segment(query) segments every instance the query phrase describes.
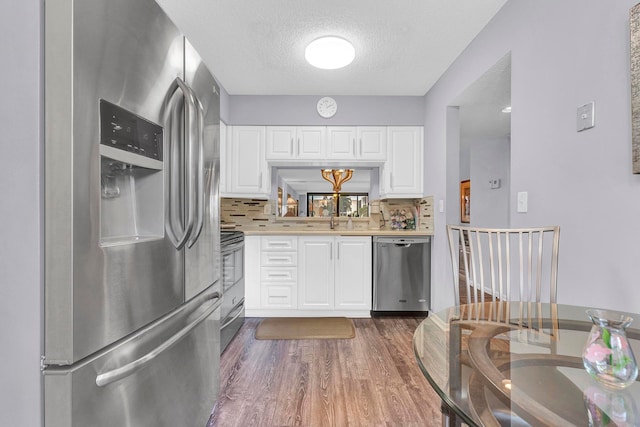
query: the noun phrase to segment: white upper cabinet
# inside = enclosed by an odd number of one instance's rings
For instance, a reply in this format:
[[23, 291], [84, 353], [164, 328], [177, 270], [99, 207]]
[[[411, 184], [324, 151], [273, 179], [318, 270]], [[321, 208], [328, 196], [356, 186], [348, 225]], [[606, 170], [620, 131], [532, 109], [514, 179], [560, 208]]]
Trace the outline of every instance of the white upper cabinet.
[[326, 156], [326, 145], [325, 141], [326, 137], [326, 128], [322, 126], [306, 126], [304, 127], [297, 127], [297, 158], [302, 159], [323, 160]]
[[219, 188], [220, 194], [224, 197], [227, 193], [227, 183], [228, 179], [227, 174], [229, 168], [228, 167], [227, 149], [228, 145], [227, 140], [227, 127], [224, 122], [220, 122], [220, 135], [219, 139], [220, 143], [220, 167]]
[[366, 126], [360, 127], [350, 126], [266, 126], [266, 160], [271, 161], [290, 161], [303, 160], [324, 161], [328, 159], [338, 161], [361, 161], [384, 162], [387, 158], [387, 126]]
[[418, 126], [387, 127], [387, 160], [381, 170], [381, 178], [380, 195], [384, 198], [412, 198], [423, 197], [423, 128]]
[[265, 152], [266, 141], [265, 136], [265, 126], [228, 126], [227, 131], [231, 129], [230, 146], [227, 147], [227, 166], [229, 166], [227, 173], [228, 178], [227, 185], [227, 196], [260, 197], [268, 197], [271, 185], [268, 166], [266, 161]]
[[356, 127], [340, 126], [335, 127], [327, 127], [328, 149], [327, 158], [344, 160], [351, 159], [356, 159]]
[[373, 127], [357, 127], [357, 158], [365, 160], [385, 160], [387, 157], [387, 128], [383, 126], [377, 126]]
[[269, 160], [286, 160], [295, 158], [296, 152], [297, 137], [296, 132], [296, 127], [292, 126], [269, 126], [266, 128], [267, 138], [266, 158]]

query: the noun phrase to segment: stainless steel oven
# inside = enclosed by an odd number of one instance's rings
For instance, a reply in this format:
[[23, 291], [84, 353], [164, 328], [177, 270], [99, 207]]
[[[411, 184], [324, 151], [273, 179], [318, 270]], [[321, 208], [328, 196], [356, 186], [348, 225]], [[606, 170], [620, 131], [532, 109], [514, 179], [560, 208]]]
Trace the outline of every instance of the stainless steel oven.
[[244, 306], [245, 296], [244, 269], [244, 234], [239, 231], [221, 231], [221, 238], [222, 269], [223, 289], [223, 300], [221, 312], [221, 352], [223, 351], [243, 324], [245, 312]]

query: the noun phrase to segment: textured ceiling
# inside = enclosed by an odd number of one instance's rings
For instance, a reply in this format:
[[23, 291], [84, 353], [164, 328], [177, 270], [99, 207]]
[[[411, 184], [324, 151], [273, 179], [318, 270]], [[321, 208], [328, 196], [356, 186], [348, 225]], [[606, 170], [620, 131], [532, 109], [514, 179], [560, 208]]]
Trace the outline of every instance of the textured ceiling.
[[[392, 95], [423, 96], [507, 0], [322, 0], [157, 0], [199, 52], [222, 86], [232, 95]], [[356, 48], [356, 58], [352, 64], [340, 70], [318, 70], [304, 61], [304, 49], [309, 42], [323, 35], [336, 35], [350, 40]]]

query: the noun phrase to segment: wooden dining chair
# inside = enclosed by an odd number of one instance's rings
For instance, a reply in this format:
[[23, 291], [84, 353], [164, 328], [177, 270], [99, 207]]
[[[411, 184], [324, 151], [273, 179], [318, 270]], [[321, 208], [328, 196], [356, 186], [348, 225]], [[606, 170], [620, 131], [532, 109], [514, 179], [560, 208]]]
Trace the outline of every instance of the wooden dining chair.
[[453, 270], [455, 305], [459, 306], [461, 302], [460, 287], [461, 275], [464, 279], [466, 303], [485, 302], [486, 298], [496, 300], [555, 303], [557, 294], [557, 279], [559, 236], [559, 226], [510, 229], [484, 228], [454, 225], [447, 225], [447, 232]]

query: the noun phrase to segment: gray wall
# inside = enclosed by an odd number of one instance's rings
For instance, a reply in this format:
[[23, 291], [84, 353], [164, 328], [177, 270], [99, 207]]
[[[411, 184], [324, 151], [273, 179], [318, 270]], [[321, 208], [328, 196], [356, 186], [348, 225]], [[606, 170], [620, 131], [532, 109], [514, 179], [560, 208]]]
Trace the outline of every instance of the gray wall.
[[[470, 225], [479, 227], [500, 228], [509, 227], [509, 188], [510, 146], [508, 138], [496, 138], [492, 139], [474, 139], [469, 141], [470, 155], [471, 207]], [[501, 179], [501, 188], [491, 189], [488, 182], [491, 179]]]
[[[640, 175], [631, 174], [631, 146], [628, 11], [638, 0], [603, 1], [599, 0], [521, 0], [508, 2], [425, 96], [425, 194], [433, 194], [436, 200], [446, 199], [447, 213], [435, 213], [436, 237], [434, 241], [434, 306], [440, 308], [453, 304], [450, 263], [442, 261], [448, 258], [444, 226], [457, 207], [450, 168], [457, 168], [446, 155], [455, 153], [456, 149], [447, 147], [444, 142], [453, 138], [446, 134], [454, 112], [446, 113], [453, 99], [507, 53], [512, 52], [511, 176], [510, 213], [512, 226], [557, 225], [561, 226], [558, 300], [562, 302], [640, 312], [640, 284], [637, 270], [640, 234]], [[580, 133], [576, 132], [576, 108], [592, 100], [596, 101], [596, 128]], [[515, 213], [515, 194], [520, 191], [529, 191], [529, 213]]]
[[41, 0], [5, 1], [0, 19], [0, 27], [3, 41], [0, 45], [0, 56], [6, 66], [0, 67], [0, 80], [4, 82], [0, 114], [1, 121], [0, 146], [3, 162], [0, 172], [0, 235], [2, 239], [0, 246], [0, 340], [3, 344], [0, 359], [0, 426], [37, 426], [41, 424], [41, 375], [39, 370], [41, 349], [42, 245], [42, 205], [41, 158], [42, 154], [41, 111], [42, 88], [41, 69], [42, 64], [41, 18], [43, 5]]
[[336, 115], [329, 119], [325, 119], [319, 116], [316, 110], [316, 105], [321, 96], [270, 96], [230, 95], [229, 99], [228, 124], [233, 125], [349, 125], [370, 125], [374, 126], [395, 125], [406, 125], [421, 126], [424, 122], [424, 98], [419, 96], [334, 96], [338, 106]]

